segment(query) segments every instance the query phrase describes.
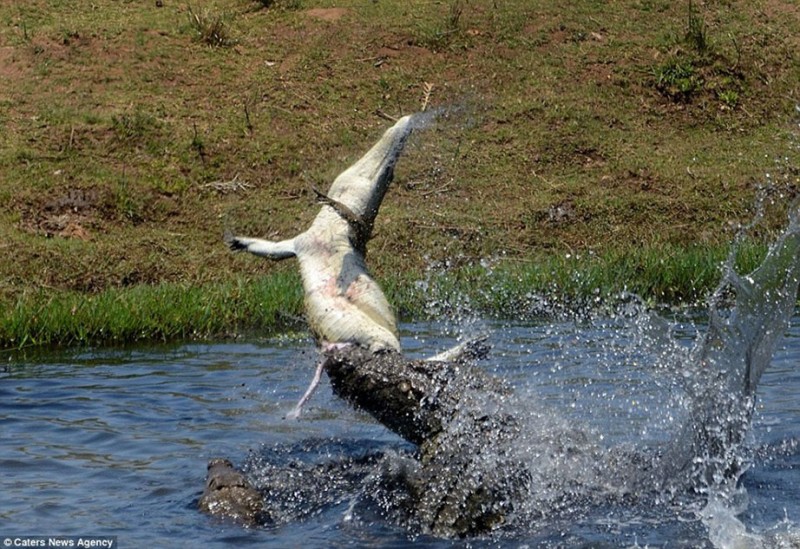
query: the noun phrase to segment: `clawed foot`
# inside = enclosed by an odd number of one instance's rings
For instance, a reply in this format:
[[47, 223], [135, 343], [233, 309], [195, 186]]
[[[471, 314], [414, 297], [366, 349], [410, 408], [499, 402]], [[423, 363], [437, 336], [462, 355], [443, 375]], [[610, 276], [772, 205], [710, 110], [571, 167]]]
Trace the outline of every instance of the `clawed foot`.
[[334, 351], [339, 350], [345, 349], [352, 346], [354, 344], [347, 342], [339, 342], [337, 343], [325, 342], [321, 344], [321, 350], [323, 354], [327, 354]]
[[[324, 358], [319, 361], [313, 378], [305, 393], [292, 411], [286, 414], [285, 419], [293, 420], [298, 419], [301, 414], [303, 407], [313, 395], [320, 382], [322, 373], [325, 365], [326, 359]], [[354, 344], [343, 342], [336, 343], [324, 342], [321, 345], [322, 354], [326, 355], [332, 352], [350, 347]]]
[[247, 245], [245, 244], [237, 237], [230, 231], [225, 231], [223, 238], [224, 242], [231, 250], [236, 251], [247, 250]]
[[488, 355], [491, 349], [491, 345], [487, 342], [489, 338], [489, 334], [484, 334], [471, 338], [447, 350], [427, 359], [428, 361], [459, 362], [467, 362], [485, 359]]
[[322, 372], [324, 368], [325, 360], [321, 360], [318, 364], [313, 378], [308, 388], [303, 396], [292, 411], [286, 414], [285, 418], [291, 420], [299, 418], [303, 407], [313, 394], [318, 386], [320, 381]]

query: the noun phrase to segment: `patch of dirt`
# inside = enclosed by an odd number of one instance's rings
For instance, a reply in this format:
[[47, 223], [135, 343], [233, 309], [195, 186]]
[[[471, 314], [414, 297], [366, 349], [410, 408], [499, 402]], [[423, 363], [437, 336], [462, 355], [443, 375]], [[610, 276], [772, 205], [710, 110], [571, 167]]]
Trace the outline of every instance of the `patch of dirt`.
[[46, 36], [35, 36], [31, 42], [34, 54], [38, 56], [44, 56], [48, 59], [62, 61], [67, 61], [78, 51], [89, 48], [95, 42], [92, 37], [84, 33], [72, 32], [62, 34], [59, 38], [53, 38]]
[[587, 65], [584, 70], [585, 76], [586, 79], [593, 82], [598, 86], [606, 86], [615, 83], [614, 76], [614, 64], [606, 62], [595, 62]]
[[426, 58], [432, 57], [434, 55], [429, 49], [415, 45], [406, 40], [393, 44], [380, 47], [375, 54], [376, 61], [374, 66], [382, 66], [386, 63], [396, 60], [413, 60], [417, 63]]
[[763, 14], [772, 19], [784, 19], [788, 18], [796, 20], [800, 20], [800, 5], [793, 2], [787, 2], [784, 0], [768, 0], [763, 3]]
[[285, 73], [294, 70], [298, 65], [302, 59], [301, 55], [296, 53], [289, 55], [283, 59], [280, 63], [278, 67], [281, 73]]
[[569, 199], [556, 204], [552, 205], [548, 208], [547, 215], [547, 220], [550, 225], [557, 225], [568, 224], [574, 222], [578, 216], [574, 205]]
[[347, 8], [315, 8], [304, 11], [305, 14], [310, 17], [330, 22], [334, 22], [339, 20], [350, 12]]
[[20, 228], [29, 233], [50, 237], [57, 236], [82, 240], [92, 240], [91, 231], [101, 229], [100, 211], [103, 201], [100, 193], [94, 190], [68, 189], [65, 193], [57, 197], [41, 203], [32, 202], [21, 206]]
[[39, 231], [44, 233], [47, 237], [58, 236], [65, 238], [73, 238], [86, 241], [92, 239], [92, 234], [83, 226], [90, 224], [92, 221], [84, 216], [69, 213], [57, 215], [51, 215], [41, 220], [38, 225]]
[[[10, 46], [0, 47], [0, 77], [6, 81], [13, 79], [22, 77], [27, 72], [17, 60], [15, 53], [18, 49]], [[3, 87], [7, 89], [5, 85]]]
[[386, 48], [381, 48], [376, 56], [370, 60], [375, 68], [381, 71], [390, 71], [394, 67], [403, 68], [410, 67], [409, 70], [413, 70], [423, 64], [423, 56], [428, 55], [434, 55], [431, 51], [415, 46], [410, 46], [408, 52], [400, 51], [396, 51], [394, 54], [384, 55], [388, 52], [393, 50]]
[[628, 170], [623, 174], [616, 176], [606, 175], [600, 180], [605, 184], [613, 186], [626, 188], [632, 192], [649, 192], [654, 191], [663, 187], [659, 183], [654, 175], [644, 168], [636, 171]]

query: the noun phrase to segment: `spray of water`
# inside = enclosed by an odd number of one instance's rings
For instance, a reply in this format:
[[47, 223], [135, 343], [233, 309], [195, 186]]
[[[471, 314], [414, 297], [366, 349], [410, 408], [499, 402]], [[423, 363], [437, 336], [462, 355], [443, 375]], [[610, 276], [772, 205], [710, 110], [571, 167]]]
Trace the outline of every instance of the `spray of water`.
[[[711, 297], [708, 311], [709, 325], [706, 334], [698, 344], [687, 366], [687, 387], [691, 402], [690, 419], [668, 453], [669, 476], [689, 476], [697, 486], [718, 487], [745, 468], [748, 460], [745, 439], [755, 405], [755, 390], [764, 371], [770, 363], [778, 339], [783, 335], [794, 310], [800, 276], [800, 227], [796, 205], [785, 230], [772, 246], [760, 267], [746, 276], [738, 275], [733, 267], [741, 236], [737, 240], [723, 270], [723, 278]], [[759, 207], [758, 220], [763, 210]]]

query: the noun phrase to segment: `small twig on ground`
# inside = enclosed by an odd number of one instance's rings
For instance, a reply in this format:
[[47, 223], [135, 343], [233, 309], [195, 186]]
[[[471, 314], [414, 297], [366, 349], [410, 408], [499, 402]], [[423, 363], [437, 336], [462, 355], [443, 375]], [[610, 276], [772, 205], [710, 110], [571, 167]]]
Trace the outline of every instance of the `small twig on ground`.
[[252, 187], [252, 185], [246, 182], [239, 180], [239, 175], [237, 172], [231, 180], [227, 181], [216, 181], [204, 184], [201, 188], [214, 190], [225, 194], [230, 192], [234, 192], [246, 190]]
[[423, 192], [419, 194], [424, 197], [429, 196], [434, 194], [438, 194], [443, 193], [448, 191], [450, 186], [449, 182], [437, 188], [428, 190]]
[[536, 171], [532, 171], [532, 175], [537, 178], [544, 182], [547, 186], [551, 188], [555, 188], [556, 186], [554, 182], [537, 173]]
[[375, 114], [380, 117], [392, 122], [397, 122], [398, 118], [392, 116], [379, 109], [376, 109]]
[[430, 100], [432, 91], [434, 87], [433, 83], [423, 82], [423, 95], [421, 107], [422, 112], [426, 111]]
[[243, 105], [244, 105], [244, 113], [245, 117], [246, 127], [248, 131], [252, 136], [253, 132], [253, 125], [251, 121], [247, 101], [245, 101]]

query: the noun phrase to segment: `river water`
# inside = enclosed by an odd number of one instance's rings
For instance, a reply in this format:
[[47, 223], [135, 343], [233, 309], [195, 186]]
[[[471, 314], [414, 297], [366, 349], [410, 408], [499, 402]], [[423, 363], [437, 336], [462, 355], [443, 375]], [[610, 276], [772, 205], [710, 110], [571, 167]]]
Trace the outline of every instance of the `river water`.
[[[325, 382], [299, 420], [284, 420], [310, 379], [317, 355], [312, 342], [301, 335], [266, 340], [71, 350], [25, 357], [6, 357], [0, 370], [0, 538], [30, 535], [114, 535], [122, 547], [198, 547], [258, 546], [277, 547], [403, 547], [411, 542], [426, 547], [475, 546], [546, 547], [655, 547], [800, 546], [800, 352], [800, 316], [796, 316], [758, 390], [758, 408], [749, 445], [756, 450], [752, 467], [742, 476], [735, 503], [708, 505], [705, 496], [691, 496], [659, 506], [614, 503], [543, 518], [488, 537], [466, 541], [446, 541], [413, 533], [372, 511], [355, 505], [358, 495], [348, 494], [309, 517], [277, 526], [249, 530], [202, 514], [196, 510], [208, 459], [221, 456], [241, 464], [252, 452], [268, 453], [273, 449], [299, 459], [306, 449], [328, 440], [327, 452], [344, 454], [371, 449], [402, 449], [406, 444], [362, 413], [356, 412], [334, 397]], [[483, 367], [511, 382], [517, 390], [565, 419], [585, 426], [606, 445], [656, 446], [676, 433], [687, 405], [669, 373], [703, 327], [703, 320], [684, 316], [667, 319], [638, 314], [529, 323], [474, 321], [457, 329], [442, 323], [404, 323], [402, 344], [410, 356], [427, 356], [451, 346], [462, 332], [491, 331], [492, 355]]]

